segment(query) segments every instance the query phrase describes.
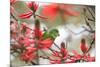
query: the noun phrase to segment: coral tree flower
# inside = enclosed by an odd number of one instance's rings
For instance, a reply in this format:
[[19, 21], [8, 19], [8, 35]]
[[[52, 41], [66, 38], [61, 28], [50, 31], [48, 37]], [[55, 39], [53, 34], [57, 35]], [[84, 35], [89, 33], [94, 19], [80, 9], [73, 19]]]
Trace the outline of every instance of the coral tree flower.
[[[39, 6], [36, 2], [26, 2], [27, 6], [33, 11], [33, 14], [36, 12]], [[34, 15], [42, 19], [46, 19], [48, 18], [38, 15]]]
[[27, 5], [31, 10], [25, 13], [19, 15], [20, 18], [23, 19], [27, 19], [31, 17], [36, 11], [38, 7], [38, 5], [34, 2], [27, 2]]
[[82, 54], [82, 55], [77, 53], [77, 51], [73, 50], [73, 52], [75, 56], [74, 55], [71, 59], [73, 62], [77, 62], [77, 60], [82, 60], [87, 62], [91, 62], [95, 61], [95, 57], [91, 57], [90, 54]]
[[38, 4], [37, 4], [34, 2], [27, 2], [27, 6], [32, 10], [33, 10], [35, 13], [38, 8]]
[[45, 49], [50, 48], [53, 43], [53, 40], [49, 38], [44, 40], [39, 40], [38, 43], [38, 48], [43, 49]]
[[40, 29], [40, 22], [37, 18], [35, 21], [35, 29], [34, 27], [35, 38], [39, 39], [42, 38], [43, 33], [42, 32]]
[[35, 23], [35, 29], [34, 30], [35, 34], [35, 38], [38, 39], [37, 42], [38, 48], [43, 49], [45, 49], [51, 47], [51, 46], [53, 43], [53, 39], [50, 38], [42, 39], [43, 37], [43, 33], [40, 29], [40, 24], [39, 20], [36, 20]]
[[29, 47], [27, 48], [26, 49], [22, 54], [21, 53], [20, 59], [27, 62], [30, 62], [34, 59], [36, 59], [36, 53], [35, 55], [36, 49], [37, 48]]
[[25, 47], [26, 45], [26, 47], [29, 46], [33, 45], [34, 47], [34, 40], [27, 37], [24, 37], [23, 43]]
[[61, 13], [63, 15], [76, 16], [80, 15], [78, 14], [80, 13], [74, 10], [74, 6], [70, 5], [61, 4], [57, 4], [53, 3], [54, 4], [51, 4], [43, 6], [43, 8], [41, 14], [46, 17], [54, 20], [57, 16], [57, 15]]
[[68, 52], [65, 47], [65, 44], [63, 43], [61, 44], [61, 48], [60, 52], [56, 51], [54, 51], [52, 55], [55, 57], [56, 57], [56, 59], [54, 58], [49, 58], [50, 62], [50, 63], [55, 64], [59, 64], [65, 62], [65, 60], [66, 60], [68, 56]]
[[43, 49], [45, 49], [50, 48], [53, 43], [53, 40], [51, 38], [43, 39], [42, 40], [43, 35], [42, 31], [40, 29], [36, 28], [35, 29], [35, 37], [39, 38], [38, 39], [37, 42], [38, 48]]
[[53, 40], [51, 38], [43, 39], [42, 40], [43, 35], [42, 31], [40, 29], [36, 28], [35, 29], [35, 37], [38, 38], [37, 42], [38, 48], [43, 49], [45, 49], [50, 48], [53, 43]]
[[[38, 47], [36, 47], [41, 49], [47, 49], [47, 48], [50, 48], [53, 43], [53, 39], [50, 38], [42, 39], [43, 36], [43, 32], [41, 31], [39, 27], [39, 22], [36, 21], [38, 23], [36, 24], [35, 29], [33, 29], [31, 31], [26, 23], [23, 23], [21, 24], [21, 29], [19, 30], [24, 31], [25, 36], [21, 34], [18, 35], [18, 41], [20, 44], [24, 45], [24, 47], [28, 47], [28, 46], [34, 46], [36, 42], [37, 43], [36, 45], [38, 45]], [[29, 35], [33, 35], [32, 37], [31, 36], [28, 36], [28, 33]], [[33, 39], [33, 38], [36, 38], [36, 40]], [[34, 31], [34, 33], [30, 33]], [[25, 31], [24, 30], [25, 30]], [[31, 38], [30, 37], [31, 37]]]
[[85, 53], [87, 52], [88, 48], [88, 47], [84, 38], [81, 40], [81, 42], [80, 47], [82, 52]]
[[[27, 6], [32, 10], [30, 10], [27, 12], [23, 13], [17, 16], [20, 18], [23, 19], [27, 19], [31, 17], [36, 11], [38, 7], [38, 5], [34, 2], [27, 2]], [[15, 3], [17, 0], [10, 0], [10, 3], [11, 5]], [[13, 10], [14, 11], [13, 7], [10, 8], [12, 13]]]

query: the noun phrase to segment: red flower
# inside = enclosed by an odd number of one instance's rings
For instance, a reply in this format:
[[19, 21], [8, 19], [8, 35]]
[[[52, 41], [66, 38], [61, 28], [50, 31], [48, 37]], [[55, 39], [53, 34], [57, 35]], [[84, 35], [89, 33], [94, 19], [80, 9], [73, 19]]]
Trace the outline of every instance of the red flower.
[[41, 38], [43, 34], [41, 30], [40, 29], [36, 27], [34, 31], [35, 33], [35, 37], [40, 39]]
[[63, 43], [61, 43], [61, 53], [63, 57], [63, 59], [67, 59], [68, 53], [65, 47], [65, 44]]
[[34, 40], [27, 37], [22, 36], [24, 35], [19, 35], [18, 39], [18, 43], [21, 44], [26, 47], [30, 46], [34, 46]]
[[54, 51], [52, 55], [58, 57], [60, 57], [60, 52], [56, 51]]
[[51, 47], [52, 43], [53, 45], [53, 40], [51, 38], [43, 39], [45, 40], [42, 39], [43, 35], [42, 31], [40, 29], [40, 22], [39, 24], [36, 20], [35, 30], [34, 28], [35, 38], [39, 39], [37, 41], [38, 48], [43, 49], [45, 49]]
[[71, 60], [75, 61], [76, 60], [80, 60], [81, 59], [81, 55], [77, 53], [78, 52], [74, 50], [72, 51], [75, 56], [70, 58]]
[[58, 59], [53, 58], [49, 58], [50, 62], [50, 63], [55, 64], [59, 64], [65, 62], [68, 57], [68, 52], [65, 47], [65, 44], [63, 43], [61, 44], [61, 48], [60, 52], [58, 51], [53, 51], [53, 54], [52, 55]]
[[51, 19], [55, 19], [58, 14], [61, 13], [64, 15], [74, 16], [78, 16], [80, 14], [73, 9], [75, 7], [71, 5], [59, 4], [51, 4], [49, 5], [43, 6], [42, 13], [43, 16], [47, 16], [46, 17]]
[[34, 46], [34, 40], [27, 37], [24, 37], [24, 38], [23, 42], [24, 46], [28, 47], [26, 46], [32, 46], [30, 45]]
[[38, 8], [38, 5], [34, 2], [27, 2], [28, 7], [34, 11], [35, 13]]
[[[26, 36], [20, 35], [19, 36], [18, 41], [19, 43], [24, 45], [25, 47], [30, 46], [34, 46], [35, 42], [36, 43], [38, 44], [35, 44], [39, 46], [37, 48], [43, 49], [47, 49], [47, 48], [51, 47], [52, 43], [53, 45], [53, 40], [51, 38], [43, 39], [42, 40], [43, 35], [42, 37], [43, 34], [39, 27], [40, 27], [38, 22], [36, 22], [36, 26], [35, 27], [33, 35], [32, 33], [31, 35], [35, 36], [32, 38], [36, 37], [34, 38], [39, 38], [37, 40], [31, 39], [29, 39], [31, 38], [27, 36], [28, 33], [30, 35], [31, 31], [29, 30], [27, 24], [26, 23], [22, 23], [21, 28], [22, 26], [22, 30], [25, 29], [26, 29], [25, 34]], [[27, 29], [28, 29], [28, 30], [27, 31]]]
[[38, 41], [42, 36], [43, 34], [41, 30], [40, 29], [40, 21], [39, 20], [35, 20], [35, 26], [34, 30], [35, 38], [38, 38]]
[[71, 57], [70, 60], [73, 60], [71, 61], [76, 62], [78, 60], [83, 60], [87, 62], [90, 62], [95, 61], [95, 57], [91, 57], [90, 54], [84, 54], [82, 55], [78, 54], [74, 49], [73, 52], [75, 56]]
[[87, 62], [90, 62], [95, 61], [95, 57], [91, 57], [89, 54], [87, 57]]
[[37, 48], [29, 47], [27, 48], [26, 48], [25, 52], [22, 53], [20, 57], [21, 60], [28, 62], [30, 62], [34, 59], [36, 59], [36, 53], [35, 55], [36, 49]]
[[80, 47], [82, 52], [85, 53], [86, 53], [88, 49], [87, 45], [84, 38], [83, 40], [82, 38], [81, 42], [80, 46], [81, 45]]
[[43, 49], [45, 49], [50, 48], [53, 43], [53, 40], [49, 38], [44, 40], [39, 40], [38, 43], [38, 48]]
[[27, 19], [31, 17], [33, 13], [32, 11], [28, 11], [28, 12], [21, 14], [18, 16], [22, 19]]

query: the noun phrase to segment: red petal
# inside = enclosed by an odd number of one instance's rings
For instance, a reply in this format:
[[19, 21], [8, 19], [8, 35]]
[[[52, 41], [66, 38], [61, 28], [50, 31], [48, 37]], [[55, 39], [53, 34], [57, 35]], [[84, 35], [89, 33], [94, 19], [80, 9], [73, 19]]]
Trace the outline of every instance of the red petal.
[[40, 49], [41, 48], [47, 48], [51, 47], [51, 46], [53, 42], [49, 37], [48, 39], [46, 39], [42, 41], [39, 42]]
[[36, 51], [37, 49], [33, 47], [28, 47], [26, 48], [28, 52], [28, 53], [32, 53]]
[[32, 3], [35, 3], [33, 2], [27, 2], [27, 5], [30, 9], [32, 7]]
[[37, 10], [38, 6], [35, 2], [27, 2], [28, 7], [30, 8], [34, 8], [35, 12]]
[[35, 33], [35, 37], [40, 38], [41, 38], [43, 34], [41, 30], [37, 28], [36, 27], [34, 31]]
[[29, 12], [21, 14], [20, 16], [23, 17], [21, 16], [25, 16], [33, 13], [34, 12], [30, 11]]
[[59, 52], [55, 51], [53, 53], [54, 56], [59, 57]]
[[88, 49], [88, 48], [86, 44], [81, 44], [81, 50], [84, 54]]
[[33, 13], [34, 12], [30, 11], [28, 12], [20, 15], [18, 16], [22, 19], [26, 19], [31, 17]]
[[76, 55], [79, 55], [77, 51], [75, 50], [73, 50], [72, 53]]
[[32, 44], [34, 44], [34, 40], [27, 37], [24, 37], [24, 41], [23, 42], [25, 47], [27, 47], [31, 45]]
[[34, 4], [34, 10], [36, 11], [38, 7], [38, 6], [35, 2]]

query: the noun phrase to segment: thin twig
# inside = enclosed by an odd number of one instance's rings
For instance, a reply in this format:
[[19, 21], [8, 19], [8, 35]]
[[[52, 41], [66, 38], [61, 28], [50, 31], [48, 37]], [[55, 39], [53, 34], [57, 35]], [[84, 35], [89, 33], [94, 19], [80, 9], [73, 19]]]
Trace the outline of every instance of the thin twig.
[[52, 52], [53, 52], [56, 51], [51, 48], [48, 49]]
[[85, 29], [77, 33], [73, 32], [72, 30], [67, 27], [66, 27], [69, 31], [75, 35], [78, 35], [86, 31]]
[[95, 40], [94, 38], [90, 44], [90, 46], [86, 53], [88, 53], [92, 48], [92, 46], [95, 41]]
[[96, 31], [94, 30], [90, 30], [83, 26], [82, 26], [85, 30], [86, 31], [91, 32], [89, 33], [94, 33]]
[[[90, 24], [89, 24], [89, 22], [87, 21], [87, 18], [89, 20], [89, 18], [87, 17], [87, 15], [86, 15], [86, 9], [84, 9], [84, 19], [85, 19], [86, 24], [92, 30], [93, 30]], [[91, 13], [90, 11], [89, 11]], [[88, 7], [87, 7], [88, 8]], [[89, 10], [89, 9], [88, 9]]]
[[90, 10], [88, 6], [87, 8], [88, 10], [94, 20], [95, 20], [95, 18], [91, 11]]
[[61, 48], [54, 42], [54, 45], [59, 49]]
[[11, 15], [13, 18], [14, 19], [17, 21], [19, 20], [11, 13]]
[[48, 19], [48, 18], [38, 15], [35, 14], [35, 16], [36, 16], [43, 19]]

